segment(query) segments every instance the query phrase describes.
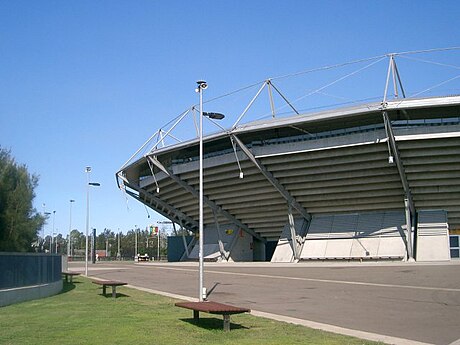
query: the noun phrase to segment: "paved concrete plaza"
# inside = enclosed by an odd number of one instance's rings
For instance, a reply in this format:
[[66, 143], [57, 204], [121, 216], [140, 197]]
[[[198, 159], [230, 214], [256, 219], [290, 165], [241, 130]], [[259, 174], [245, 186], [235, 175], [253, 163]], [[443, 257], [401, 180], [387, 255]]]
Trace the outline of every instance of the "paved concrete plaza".
[[[210, 293], [210, 300], [246, 307], [258, 311], [307, 320], [348, 329], [379, 334], [408, 340], [434, 344], [450, 344], [460, 339], [460, 261], [445, 264], [371, 263], [353, 265], [348, 263], [322, 264], [303, 263], [296, 264], [246, 263], [225, 264], [205, 263], [205, 285]], [[131, 285], [191, 297], [198, 297], [198, 263], [98, 263], [89, 267], [89, 275], [103, 279], [113, 279], [126, 281]], [[82, 263], [70, 263], [70, 270], [82, 270]]]

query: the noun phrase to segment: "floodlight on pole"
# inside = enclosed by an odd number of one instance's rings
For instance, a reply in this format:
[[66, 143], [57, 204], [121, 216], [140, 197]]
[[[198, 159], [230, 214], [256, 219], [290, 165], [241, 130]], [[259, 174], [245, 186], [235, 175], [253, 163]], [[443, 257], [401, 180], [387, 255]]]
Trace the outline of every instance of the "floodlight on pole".
[[[44, 241], [45, 238], [45, 221], [46, 223], [45, 219], [42, 225], [42, 237]], [[43, 214], [45, 218], [46, 216], [46, 206], [44, 202], [42, 205], [43, 209]], [[41, 248], [44, 249], [44, 248], [45, 247]]]
[[197, 81], [197, 87], [195, 90], [199, 95], [199, 105], [200, 109], [199, 124], [199, 301], [202, 301], [206, 299], [206, 292], [204, 288], [204, 230], [203, 199], [204, 195], [203, 190], [203, 158], [204, 154], [203, 147], [203, 116], [206, 116], [212, 119], [219, 120], [223, 119], [225, 117], [223, 114], [211, 112], [203, 112], [203, 90], [207, 89], [208, 86], [205, 80], [201, 80]]
[[134, 252], [135, 252], [134, 258], [136, 258], [137, 256], [137, 260], [139, 259], [138, 250], [138, 232], [137, 225], [134, 226], [135, 236], [135, 248]]
[[203, 116], [205, 116], [211, 119], [220, 120], [222, 120], [226, 116], [220, 113], [212, 112], [203, 112]]
[[[43, 233], [44, 247], [46, 243], [45, 236], [45, 230], [43, 227]], [[44, 212], [44, 216], [46, 217], [47, 220], [47, 216], [51, 215], [51, 212]], [[50, 254], [51, 252], [51, 244], [50, 245]], [[43, 204], [44, 209], [45, 208], [45, 204]], [[44, 224], [46, 221], [45, 219], [45, 221]], [[51, 239], [50, 242], [51, 243]]]
[[[50, 253], [52, 253], [52, 249], [54, 241], [55, 225], [55, 215], [56, 211], [55, 210], [51, 213], [53, 213], [53, 223], [52, 234], [50, 244]], [[57, 251], [56, 252], [57, 254]]]
[[87, 197], [86, 228], [86, 233], [85, 254], [85, 276], [88, 276], [88, 244], [89, 228], [90, 206], [90, 186], [94, 186], [96, 187], [100, 186], [100, 183], [92, 182], [90, 182], [90, 179], [91, 167], [88, 166], [84, 169], [87, 174]]

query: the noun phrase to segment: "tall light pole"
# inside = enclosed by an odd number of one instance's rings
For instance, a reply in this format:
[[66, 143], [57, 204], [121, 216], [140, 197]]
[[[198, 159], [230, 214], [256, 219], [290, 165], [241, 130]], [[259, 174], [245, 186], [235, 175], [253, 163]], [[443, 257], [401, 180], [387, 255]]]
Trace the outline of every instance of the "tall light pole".
[[86, 223], [86, 233], [85, 254], [85, 276], [88, 276], [88, 239], [89, 233], [88, 235], [89, 230], [90, 202], [89, 194], [90, 186], [100, 186], [100, 184], [98, 183], [90, 182], [90, 178], [91, 168], [92, 167], [88, 166], [84, 169], [87, 174], [87, 202]]
[[[43, 223], [42, 226], [42, 232], [43, 244], [44, 246], [45, 234], [45, 219]], [[45, 203], [42, 204], [43, 210], [43, 217], [45, 218], [46, 216], [46, 207]]]
[[72, 204], [76, 201], [72, 199], [69, 200], [70, 204], [70, 212], [69, 229], [69, 235], [67, 249], [67, 254], [69, 258], [71, 254], [71, 240], [72, 222]]
[[121, 259], [120, 244], [120, 238], [121, 234], [119, 228], [118, 229], [118, 237], [117, 235], [118, 239], [117, 237], [118, 241], [117, 254], [117, 259], [119, 260]]
[[199, 301], [203, 301], [206, 297], [206, 293], [204, 290], [203, 278], [204, 280], [204, 255], [203, 251], [204, 243], [204, 233], [203, 229], [204, 225], [203, 206], [203, 154], [204, 156], [203, 147], [203, 116], [206, 116], [210, 118], [219, 120], [224, 118], [224, 115], [219, 113], [207, 113], [203, 112], [203, 90], [207, 89], [208, 85], [204, 80], [197, 81], [198, 86], [195, 90], [199, 95], [199, 105], [200, 109], [199, 124]]
[[137, 226], [136, 224], [134, 229], [135, 233], [135, 253], [134, 258], [138, 257], [138, 233]]
[[[46, 217], [52, 214], [49, 212], [44, 212], [44, 216], [45, 216], [47, 220], [48, 218]], [[50, 254], [51, 252], [51, 238], [50, 240]], [[46, 244], [45, 237], [44, 235], [44, 245]], [[45, 234], [45, 229], [44, 232]]]
[[50, 247], [50, 253], [52, 253], [52, 249], [54, 240], [55, 226], [55, 215], [56, 211], [55, 210], [51, 213], [53, 213], [53, 224], [51, 240]]
[[58, 254], [58, 235], [59, 229], [56, 228], [55, 230], [56, 230], [55, 234], [56, 232], [55, 248], [55, 253]]

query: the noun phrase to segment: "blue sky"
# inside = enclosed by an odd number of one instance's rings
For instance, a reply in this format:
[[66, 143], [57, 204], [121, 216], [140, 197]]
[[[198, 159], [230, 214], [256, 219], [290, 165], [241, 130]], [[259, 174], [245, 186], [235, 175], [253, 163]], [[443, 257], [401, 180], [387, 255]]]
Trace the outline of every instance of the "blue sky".
[[[144, 207], [132, 199], [126, 200], [115, 184], [115, 173], [143, 142], [161, 126], [197, 101], [194, 81], [204, 78], [210, 84], [205, 96], [210, 98], [270, 77], [337, 63], [402, 51], [459, 46], [459, 31], [460, 5], [455, 1], [194, 1], [31, 1], [11, 0], [0, 2], [0, 146], [10, 149], [17, 162], [27, 165], [30, 172], [40, 176], [35, 202], [36, 210], [56, 211], [55, 226], [59, 233], [67, 234], [69, 227], [69, 200], [74, 198], [72, 227], [85, 232], [86, 200], [86, 183], [85, 166], [92, 166], [92, 180], [101, 183], [101, 187], [91, 191], [91, 228], [127, 231], [137, 225], [143, 227], [161, 218], [152, 211], [150, 220]], [[51, 219], [44, 232], [51, 232]], [[383, 90], [384, 74], [378, 82]], [[357, 92], [366, 90], [353, 85]]]

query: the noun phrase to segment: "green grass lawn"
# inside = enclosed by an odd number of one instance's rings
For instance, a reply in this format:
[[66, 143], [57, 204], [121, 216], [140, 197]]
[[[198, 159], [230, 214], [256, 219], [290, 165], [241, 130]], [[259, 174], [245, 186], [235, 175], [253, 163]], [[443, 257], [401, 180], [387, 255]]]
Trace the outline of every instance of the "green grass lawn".
[[[0, 308], [0, 344], [89, 344], [93, 345], [124, 344], [137, 344], [141, 345], [156, 344], [204, 345], [209, 344], [354, 344], [374, 344], [371, 342], [311, 329], [303, 327], [256, 317], [247, 314], [231, 316], [232, 330], [225, 333], [222, 328], [222, 317], [200, 312], [200, 324], [193, 323], [192, 311], [173, 306], [176, 300], [123, 287], [116, 288], [120, 296], [116, 299], [101, 296], [102, 289], [83, 277], [77, 277], [72, 285], [64, 283], [64, 291], [59, 295]], [[106, 290], [111, 296], [111, 287]]]

